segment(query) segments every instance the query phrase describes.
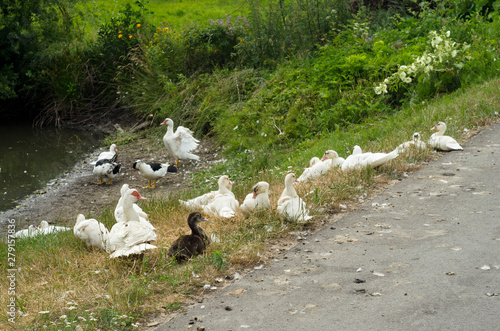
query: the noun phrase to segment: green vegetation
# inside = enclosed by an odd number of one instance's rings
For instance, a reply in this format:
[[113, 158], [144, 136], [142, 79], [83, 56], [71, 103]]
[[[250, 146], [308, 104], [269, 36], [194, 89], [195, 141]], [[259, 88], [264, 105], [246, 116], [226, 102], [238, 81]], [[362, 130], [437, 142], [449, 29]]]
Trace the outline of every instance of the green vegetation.
[[[144, 117], [154, 113], [156, 121], [169, 117], [212, 138], [223, 147], [227, 161], [203, 173], [193, 174], [198, 192], [208, 188], [204, 179], [225, 172], [240, 183], [234, 190], [240, 202], [257, 180], [267, 180], [276, 194], [272, 199], [274, 205], [283, 186], [284, 174], [291, 169], [299, 174], [310, 157], [322, 155], [325, 150], [334, 149], [344, 158], [356, 143], [368, 151], [387, 151], [408, 140], [413, 132], [419, 131], [426, 142], [433, 122], [439, 120], [447, 122], [449, 134], [464, 142], [475, 129], [493, 121], [500, 106], [499, 62], [500, 1], [398, 1], [369, 1], [327, 0], [314, 2], [286, 1], [250, 2], [240, 17], [228, 15], [239, 9], [240, 4], [207, 22], [174, 20], [169, 12], [153, 18], [150, 12], [156, 2], [113, 5], [107, 16], [92, 16], [94, 31], [86, 23], [77, 29], [78, 13], [102, 2], [83, 2], [79, 8], [68, 1], [32, 1], [33, 7], [1, 0], [0, 45], [3, 59], [12, 59], [15, 53], [23, 60], [2, 66], [0, 73], [0, 99], [13, 102], [25, 96], [45, 109], [38, 119], [41, 124], [80, 119], [95, 111], [118, 109]], [[48, 241], [39, 238], [19, 241], [19, 284], [18, 307], [29, 316], [20, 318], [25, 325], [35, 328], [45, 325], [57, 329], [70, 325], [74, 328], [128, 329], [148, 314], [178, 309], [185, 298], [203, 292], [203, 286], [239, 267], [258, 262], [267, 254], [266, 245], [270, 239], [282, 238], [300, 225], [280, 222], [274, 210], [247, 218], [238, 217], [230, 222], [215, 220], [207, 230], [220, 238], [206, 253], [183, 265], [178, 265], [166, 256], [169, 243], [184, 230], [186, 210], [177, 203], [178, 198], [192, 197], [195, 192], [183, 192], [165, 199], [148, 201], [144, 207], [152, 220], [168, 219], [170, 223], [157, 225], [159, 251], [140, 259], [121, 261], [109, 260], [104, 252], [88, 250], [68, 232]], [[305, 199], [315, 214], [340, 211], [339, 204], [354, 206], [359, 197], [372, 193], [375, 188], [419, 167], [420, 163], [433, 157], [430, 150], [402, 156], [380, 169], [356, 172], [348, 176], [333, 170], [324, 179], [301, 186], [299, 194], [315, 191]], [[105, 211], [100, 219], [109, 227], [114, 223], [112, 211]], [[173, 7], [180, 18], [197, 5], [189, 1], [185, 10], [180, 8]], [[161, 135], [158, 127], [146, 133], [155, 139]], [[0, 260], [6, 261], [6, 245], [2, 244]], [[17, 21], [24, 24], [21, 30], [14, 28]], [[5, 32], [12, 33], [15, 38], [7, 38]]]

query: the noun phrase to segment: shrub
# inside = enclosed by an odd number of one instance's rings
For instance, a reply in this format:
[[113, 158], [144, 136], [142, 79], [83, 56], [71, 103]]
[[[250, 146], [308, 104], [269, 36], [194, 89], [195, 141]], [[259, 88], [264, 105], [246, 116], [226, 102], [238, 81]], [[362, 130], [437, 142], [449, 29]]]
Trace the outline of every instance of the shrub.
[[24, 96], [32, 93], [31, 89], [36, 89], [36, 80], [44, 68], [38, 66], [38, 58], [54, 45], [71, 38], [73, 30], [72, 21], [67, 9], [68, 2], [61, 0], [40, 0], [20, 1], [0, 0], [0, 56], [2, 60], [0, 66], [0, 101], [17, 97], [21, 92]]
[[459, 85], [458, 80], [459, 72], [464, 66], [466, 61], [472, 59], [468, 54], [469, 45], [465, 43], [461, 45], [457, 43], [450, 38], [450, 31], [443, 28], [441, 32], [431, 31], [428, 38], [428, 48], [419, 56], [415, 55], [414, 61], [409, 65], [400, 65], [397, 71], [383, 81], [374, 88], [376, 94], [385, 94], [391, 91], [396, 91], [401, 88], [410, 90], [412, 85], [417, 85], [420, 92], [418, 99], [429, 98], [440, 92], [450, 92], [456, 89]]
[[184, 36], [186, 43], [186, 57], [185, 59], [187, 68], [190, 68], [190, 72], [187, 72], [188, 75], [194, 72], [210, 72], [213, 68], [234, 67], [237, 62], [236, 53], [238, 44], [243, 41], [243, 36], [247, 34], [248, 23], [247, 18], [238, 16], [234, 18], [229, 15], [223, 19], [211, 20], [209, 26], [202, 28], [196, 27], [186, 30]]

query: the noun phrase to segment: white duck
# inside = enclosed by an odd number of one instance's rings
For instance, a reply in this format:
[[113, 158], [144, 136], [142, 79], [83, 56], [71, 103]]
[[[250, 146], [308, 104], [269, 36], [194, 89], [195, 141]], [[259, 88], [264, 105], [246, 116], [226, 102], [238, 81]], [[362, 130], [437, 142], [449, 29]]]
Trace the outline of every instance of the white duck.
[[271, 209], [271, 204], [269, 198], [269, 185], [266, 181], [261, 181], [254, 185], [253, 192], [247, 195], [240, 207], [241, 211], [242, 211], [244, 216], [247, 217], [253, 212], [258, 211], [264, 209]]
[[173, 155], [176, 159], [176, 168], [178, 165], [180, 160], [184, 160], [188, 159], [193, 160], [199, 160], [199, 156], [198, 156], [190, 152], [198, 147], [199, 141], [192, 136], [194, 132], [189, 129], [182, 126], [178, 126], [174, 134], [173, 128], [174, 124], [170, 118], [166, 118], [160, 125], [167, 125], [167, 131], [163, 138], [163, 142], [169, 153]]
[[[140, 174], [148, 180], [148, 186], [142, 188], [156, 188], [156, 184], [157, 180], [163, 177], [168, 173], [176, 173], [177, 169], [175, 166], [166, 164], [151, 162], [153, 163], [146, 163], [140, 160], [133, 163], [133, 168], [139, 171]], [[154, 179], [154, 183], [152, 186], [151, 183]]]
[[128, 256], [134, 254], [140, 254], [147, 250], [156, 249], [156, 246], [150, 244], [148, 243], [157, 239], [154, 230], [140, 222], [139, 216], [133, 207], [133, 204], [139, 200], [144, 200], [145, 198], [141, 197], [138, 191], [134, 189], [129, 189], [125, 194], [123, 201], [123, 205], [124, 221], [114, 224], [109, 234], [109, 246], [113, 253], [109, 256], [112, 258], [123, 256]]
[[38, 233], [43, 234], [49, 234], [58, 232], [63, 231], [67, 231], [71, 230], [71, 228], [62, 226], [48, 225], [50, 224], [46, 221], [45, 220], [41, 221], [39, 226], [38, 227]]
[[191, 199], [187, 201], [180, 200], [178, 201], [189, 209], [193, 210], [202, 208], [207, 205], [219, 194], [232, 194], [234, 198], [234, 194], [231, 192], [233, 183], [229, 179], [228, 175], [222, 175], [218, 180], [218, 190], [209, 192], [195, 198]]
[[280, 198], [279, 199], [277, 205], [277, 209], [282, 220], [286, 220], [293, 221], [301, 223], [305, 223], [313, 217], [309, 215], [309, 212], [304, 201], [298, 196], [293, 185], [297, 180], [295, 174], [290, 173], [285, 176], [285, 187]]
[[409, 148], [414, 148], [418, 150], [424, 150], [427, 146], [424, 142], [420, 140], [420, 134], [417, 132], [415, 132], [412, 137], [412, 140], [404, 142], [397, 147], [397, 152], [402, 153], [406, 152], [411, 149]]
[[85, 219], [85, 216], [83, 214], [79, 214], [76, 219], [76, 223], [73, 229], [75, 236], [86, 243], [87, 247], [93, 247], [108, 250], [109, 231], [104, 224], [94, 219]]
[[34, 237], [39, 234], [38, 229], [38, 227], [34, 225], [29, 225], [27, 229], [20, 230], [15, 233], [15, 237], [18, 238], [23, 238]]
[[222, 217], [229, 218], [233, 217], [236, 213], [239, 208], [239, 202], [230, 191], [230, 194], [226, 193], [227, 194], [217, 194], [214, 198], [210, 203], [203, 207], [203, 211], [209, 214]]
[[228, 218], [234, 217], [236, 213], [239, 208], [239, 203], [235, 196], [231, 191], [233, 183], [228, 179], [224, 178], [222, 182], [223, 182], [223, 189], [218, 192], [209, 203], [203, 206], [203, 210], [207, 213], [217, 216]]
[[341, 167], [343, 171], [371, 166], [371, 167], [375, 168], [382, 165], [395, 158], [399, 155], [397, 148], [389, 153], [375, 153], [367, 152], [363, 153], [360, 147], [357, 145], [355, 145], [352, 154], [346, 158]]
[[298, 181], [302, 183], [318, 177], [322, 175], [322, 174], [326, 174], [329, 169], [329, 166], [325, 163], [320, 160], [319, 161], [313, 160], [311, 158], [310, 164], [313, 163], [313, 165], [309, 167], [304, 169], [303, 173], [299, 176]]
[[312, 157], [309, 162], [309, 167], [311, 167], [320, 162], [321, 160], [320, 158], [315, 156], [316, 157]]
[[463, 150], [460, 144], [453, 138], [449, 136], [445, 136], [444, 133], [446, 130], [446, 124], [443, 122], [437, 122], [435, 126], [430, 130], [438, 130], [438, 132], [432, 134], [429, 140], [430, 146], [437, 150], [446, 151]]
[[335, 167], [339, 167], [344, 163], [345, 159], [341, 157], [339, 157], [337, 152], [333, 150], [327, 150], [324, 154], [321, 160], [321, 161], [326, 163], [329, 167], [330, 168]]
[[93, 170], [93, 174], [99, 177], [100, 180], [98, 184], [100, 184], [104, 183], [103, 178], [108, 178], [109, 180], [110, 181], [106, 184], [112, 184], [112, 179], [114, 179], [118, 175], [122, 165], [111, 161], [107, 159], [100, 159], [102, 160], [98, 160], [94, 166]]
[[118, 150], [116, 144], [112, 144], [109, 149], [109, 152], [103, 152], [99, 154], [98, 159], [98, 160], [107, 159], [111, 161], [111, 162], [115, 162], [117, 158], [117, 154]]
[[[114, 215], [117, 222], [125, 222], [126, 220], [123, 209], [123, 203], [126, 193], [130, 188], [128, 184], [123, 184], [121, 190], [120, 189], [121, 196], [115, 208]], [[148, 219], [148, 215], [142, 210], [142, 208], [135, 203], [133, 203], [132, 206], [136, 212], [139, 217], [139, 221], [143, 224], [154, 230], [154, 226], [150, 223]]]
[[344, 162], [344, 158], [338, 156], [337, 152], [331, 150], [327, 150], [321, 159], [317, 158], [312, 158], [310, 161], [310, 167], [305, 169], [303, 173], [299, 176], [298, 181], [302, 183], [307, 181], [321, 176], [322, 175], [327, 173], [330, 168], [334, 167], [339, 166]]

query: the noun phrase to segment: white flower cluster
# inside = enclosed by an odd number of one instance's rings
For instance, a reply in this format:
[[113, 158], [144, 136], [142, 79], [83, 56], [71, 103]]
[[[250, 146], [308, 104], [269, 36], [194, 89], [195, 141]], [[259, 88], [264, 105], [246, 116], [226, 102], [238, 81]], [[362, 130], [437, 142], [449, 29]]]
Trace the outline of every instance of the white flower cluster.
[[352, 28], [353, 29], [353, 33], [355, 38], [361, 38], [365, 39], [368, 38], [369, 34], [369, 27], [367, 23], [359, 23], [355, 22]]
[[375, 94], [384, 94], [388, 93], [388, 86], [399, 83], [404, 83], [409, 84], [418, 74], [422, 73], [429, 74], [434, 71], [443, 71], [450, 70], [452, 65], [459, 70], [464, 66], [463, 59], [471, 60], [470, 56], [465, 55], [470, 46], [466, 43], [459, 45], [450, 39], [450, 31], [443, 30], [439, 33], [433, 30], [429, 34], [429, 49], [424, 52], [421, 56], [416, 58], [412, 64], [407, 66], [401, 65], [396, 72], [374, 88]]

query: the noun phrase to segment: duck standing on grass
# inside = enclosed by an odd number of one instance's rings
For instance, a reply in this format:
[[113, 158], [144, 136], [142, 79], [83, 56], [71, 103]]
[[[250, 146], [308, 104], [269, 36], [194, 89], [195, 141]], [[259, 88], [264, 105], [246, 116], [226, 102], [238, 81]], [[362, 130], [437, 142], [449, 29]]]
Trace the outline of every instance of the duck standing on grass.
[[191, 235], [182, 235], [173, 243], [168, 253], [169, 256], [174, 257], [178, 261], [186, 260], [205, 251], [210, 242], [209, 238], [204, 230], [199, 226], [199, 222], [209, 221], [198, 212], [191, 212], [188, 217], [188, 225], [191, 230]]
[[445, 136], [444, 134], [447, 128], [446, 124], [443, 122], [437, 122], [431, 130], [438, 130], [438, 132], [432, 134], [429, 140], [429, 143], [434, 149], [442, 151], [448, 151], [463, 150], [462, 146], [453, 138], [449, 136]]
[[[138, 160], [133, 164], [133, 168], [139, 171], [140, 174], [148, 180], [148, 186], [142, 188], [156, 188], [156, 184], [157, 180], [163, 177], [168, 173], [176, 173], [177, 169], [175, 166], [171, 165], [153, 162], [151, 163], [146, 163], [140, 160]], [[152, 186], [150, 182], [154, 180], [154, 184]]]
[[194, 132], [189, 129], [182, 126], [178, 126], [174, 134], [173, 128], [174, 124], [170, 118], [166, 118], [160, 125], [167, 125], [167, 131], [163, 138], [164, 144], [170, 154], [175, 157], [176, 161], [176, 168], [179, 164], [179, 160], [199, 160], [199, 157], [191, 152], [198, 147], [200, 141], [193, 137]]

